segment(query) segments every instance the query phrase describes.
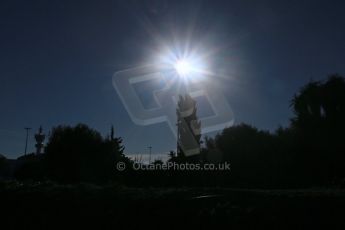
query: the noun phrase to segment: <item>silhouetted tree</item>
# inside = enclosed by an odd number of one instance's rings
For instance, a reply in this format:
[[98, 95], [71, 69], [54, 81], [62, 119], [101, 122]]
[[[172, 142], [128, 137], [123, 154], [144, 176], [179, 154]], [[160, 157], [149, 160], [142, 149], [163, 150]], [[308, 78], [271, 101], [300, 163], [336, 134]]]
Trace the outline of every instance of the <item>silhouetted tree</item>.
[[152, 164], [157, 165], [163, 165], [164, 163], [162, 160], [158, 159], [157, 159], [153, 161]]
[[336, 181], [340, 178], [345, 177], [345, 145], [343, 140], [345, 128], [345, 82], [344, 78], [338, 75], [331, 75], [326, 82], [314, 81], [309, 83], [301, 89], [299, 93], [295, 95], [291, 103], [295, 116], [292, 120], [292, 127], [296, 129], [298, 137], [298, 143], [296, 143], [299, 147], [300, 159], [304, 164], [308, 164], [309, 176], [324, 182]]
[[96, 131], [83, 124], [79, 124], [74, 127], [66, 126], [59, 126], [53, 129], [46, 148], [47, 160], [49, 167], [49, 176], [53, 179], [63, 182], [76, 182], [80, 181], [101, 182], [107, 181], [115, 171], [114, 168], [116, 162], [125, 158], [123, 154], [124, 146], [123, 148], [121, 138], [115, 138], [113, 133], [109, 138], [103, 139], [101, 135]]
[[45, 161], [45, 155], [43, 154], [39, 154], [31, 153], [26, 155], [18, 157], [16, 161], [16, 165], [14, 175], [16, 179], [23, 180], [43, 180], [47, 179], [47, 165]]
[[5, 158], [4, 156], [0, 154], [0, 169], [5, 165], [7, 158], [6, 160], [6, 156]]
[[242, 180], [254, 182], [270, 181], [274, 175], [274, 171], [276, 162], [274, 162], [275, 158], [275, 150], [274, 137], [268, 132], [258, 130], [258, 129], [246, 124], [242, 124], [224, 129], [223, 132], [215, 137], [216, 146], [223, 152], [223, 161], [231, 162], [232, 168], [232, 173]]
[[0, 154], [0, 178], [5, 177], [9, 176], [8, 175], [9, 166], [7, 161], [6, 157]]
[[280, 127], [273, 133], [258, 130], [254, 127], [244, 124], [238, 125], [225, 129], [213, 138], [205, 138], [205, 143], [202, 153], [206, 160], [220, 151], [223, 156], [223, 161], [231, 161], [232, 177], [241, 182], [245, 181], [252, 185], [260, 181], [272, 185], [289, 185], [293, 184], [297, 186], [324, 185], [339, 181], [345, 178], [345, 144], [343, 140], [345, 127], [345, 79], [338, 75], [331, 75], [327, 81], [311, 82], [302, 88], [294, 97], [291, 103], [294, 113], [290, 127], [286, 128]]
[[343, 118], [345, 114], [345, 82], [344, 78], [338, 75], [331, 75], [326, 82], [314, 81], [309, 83], [301, 89], [299, 93], [295, 95], [291, 103], [295, 116], [292, 120], [294, 126], [308, 131], [313, 130], [327, 128], [333, 129], [340, 126], [342, 127], [345, 123]]
[[201, 148], [201, 156], [202, 162], [207, 163], [218, 163], [222, 161], [223, 161], [223, 154], [219, 148], [217, 146], [214, 138], [212, 138], [205, 136], [203, 143], [205, 147]]

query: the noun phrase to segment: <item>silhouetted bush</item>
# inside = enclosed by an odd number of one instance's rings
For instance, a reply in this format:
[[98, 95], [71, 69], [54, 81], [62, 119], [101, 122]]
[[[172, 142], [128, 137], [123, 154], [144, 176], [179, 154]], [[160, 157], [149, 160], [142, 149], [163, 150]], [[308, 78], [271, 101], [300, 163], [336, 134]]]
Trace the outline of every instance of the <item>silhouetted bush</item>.
[[0, 179], [3, 178], [5, 178], [9, 176], [9, 167], [8, 160], [2, 155], [0, 155]]
[[46, 148], [46, 156], [47, 164], [49, 169], [48, 174], [49, 178], [62, 182], [66, 182], [70, 183], [82, 181], [95, 182], [106, 182], [114, 176], [115, 170], [115, 163], [120, 160], [124, 160], [122, 141], [120, 138], [109, 137], [104, 139], [98, 132], [82, 124], [79, 124], [74, 127], [66, 126], [59, 126], [53, 129], [53, 130]]
[[[191, 159], [171, 151], [168, 162], [172, 162], [177, 164], [189, 162], [204, 164], [208, 163], [231, 162], [231, 172], [200, 172], [164, 170], [152, 171], [135, 170], [131, 167], [133, 162], [124, 156], [121, 138], [115, 138], [113, 127], [109, 137], [104, 138], [96, 131], [82, 124], [73, 127], [67, 126], [59, 126], [53, 129], [46, 148], [46, 154], [40, 155], [29, 155], [17, 160], [20, 166], [16, 172], [16, 177], [20, 179], [32, 179], [37, 180], [50, 179], [65, 183], [76, 183], [82, 181], [97, 183], [103, 183], [114, 179], [124, 184], [135, 186], [225, 186], [255, 188], [280, 187], [278, 188], [340, 185], [345, 179], [345, 144], [344, 140], [345, 120], [345, 79], [338, 75], [333, 75], [325, 81], [310, 82], [295, 95], [291, 103], [294, 115], [289, 126], [284, 128], [280, 127], [274, 132], [263, 131], [246, 124], [240, 124], [227, 128], [212, 138], [205, 137], [200, 157]], [[114, 165], [121, 160], [127, 165], [125, 172], [117, 172]], [[153, 163], [162, 164], [161, 160]]]
[[25, 155], [18, 158], [15, 163], [15, 167], [16, 169], [14, 173], [15, 178], [19, 179], [20, 180], [46, 180], [48, 177], [47, 170], [48, 168], [45, 159], [46, 159], [44, 154], [41, 154], [37, 155], [33, 153], [27, 155]]
[[308, 169], [311, 177], [316, 178], [324, 183], [331, 182], [335, 182], [345, 177], [345, 144], [344, 140], [345, 122], [345, 79], [338, 75], [331, 75], [326, 82], [314, 81], [309, 83], [301, 89], [299, 93], [295, 95], [292, 101], [292, 107], [295, 115], [292, 121], [292, 128], [296, 129], [298, 140], [296, 144], [299, 148], [300, 158], [304, 165], [308, 165]]
[[291, 103], [294, 113], [290, 127], [285, 128], [279, 127], [275, 133], [260, 131], [254, 127], [242, 124], [227, 128], [213, 138], [205, 138], [205, 146], [203, 150], [204, 158], [217, 152], [222, 151], [222, 160], [231, 162], [232, 168], [232, 179], [235, 184], [241, 184], [251, 186], [260, 186], [265, 185], [274, 187], [287, 186], [326, 186], [339, 184], [345, 177], [345, 144], [344, 140], [345, 120], [345, 79], [338, 75], [331, 75], [326, 82], [310, 82], [295, 95]]

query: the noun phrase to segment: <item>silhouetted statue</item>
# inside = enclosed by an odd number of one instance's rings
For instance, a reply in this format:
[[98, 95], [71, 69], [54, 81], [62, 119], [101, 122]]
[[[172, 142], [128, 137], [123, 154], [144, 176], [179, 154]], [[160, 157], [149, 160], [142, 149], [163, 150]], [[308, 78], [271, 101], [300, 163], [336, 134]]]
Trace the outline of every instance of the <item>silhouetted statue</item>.
[[201, 122], [198, 121], [197, 112], [196, 102], [188, 93], [184, 96], [180, 95], [176, 111], [177, 117], [177, 126], [178, 134], [177, 141], [177, 157], [187, 157], [190, 159], [199, 157], [200, 151], [201, 126]]
[[[94, 182], [106, 182], [115, 178], [129, 184], [145, 185], [145, 183], [157, 185], [205, 185], [209, 186], [213, 183], [238, 187], [249, 187], [254, 188], [267, 187], [282, 188], [339, 185], [345, 177], [345, 144], [344, 140], [345, 122], [345, 79], [338, 75], [333, 75], [325, 81], [310, 82], [295, 95], [291, 103], [294, 115], [289, 126], [284, 128], [280, 127], [274, 132], [263, 131], [247, 124], [240, 124], [226, 128], [222, 132], [211, 138], [205, 137], [204, 146], [200, 150], [200, 122], [197, 117], [196, 101], [189, 95], [180, 96], [176, 112], [178, 121], [177, 125], [178, 131], [177, 152], [170, 151], [168, 162], [180, 163], [200, 161], [200, 155], [205, 163], [231, 162], [231, 173], [227, 174], [219, 171], [214, 174], [207, 172], [173, 171], [175, 170], [157, 172], [131, 170], [131, 161], [123, 155], [122, 139], [115, 136], [114, 127], [111, 127], [109, 136], [105, 139], [96, 131], [85, 125], [80, 124], [73, 127], [69, 126], [59, 126], [53, 129], [46, 148], [46, 154], [31, 154], [18, 159], [22, 166], [16, 172], [17, 178], [42, 180], [46, 178], [65, 183], [77, 183], [81, 181]], [[116, 174], [115, 166], [120, 160], [127, 164], [130, 170]], [[189, 147], [193, 147], [194, 154], [188, 153]], [[162, 164], [161, 160], [153, 163]]]

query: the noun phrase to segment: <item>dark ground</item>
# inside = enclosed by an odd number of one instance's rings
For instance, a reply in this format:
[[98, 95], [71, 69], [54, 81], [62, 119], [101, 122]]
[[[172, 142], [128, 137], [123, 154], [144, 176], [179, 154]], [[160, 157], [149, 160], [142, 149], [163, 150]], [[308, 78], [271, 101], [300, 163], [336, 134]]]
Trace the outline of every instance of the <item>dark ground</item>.
[[120, 229], [151, 227], [163, 229], [179, 229], [189, 227], [200, 229], [227, 228], [235, 227], [240, 228], [256, 229], [260, 227], [271, 227], [275, 229], [317, 229], [321, 228], [334, 229], [345, 229], [345, 190], [333, 189], [283, 190], [255, 190], [212, 188], [129, 188], [115, 185], [103, 187], [85, 184], [75, 185], [58, 185], [51, 183], [39, 183], [1, 182], [0, 187], [1, 221], [1, 229], [60, 229], [71, 228]]

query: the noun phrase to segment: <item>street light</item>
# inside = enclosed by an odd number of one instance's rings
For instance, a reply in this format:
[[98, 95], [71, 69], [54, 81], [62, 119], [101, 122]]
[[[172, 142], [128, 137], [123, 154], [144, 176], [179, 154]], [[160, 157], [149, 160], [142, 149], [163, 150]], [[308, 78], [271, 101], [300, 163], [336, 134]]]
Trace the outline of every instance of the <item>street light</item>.
[[152, 150], [152, 146], [148, 146], [149, 150], [149, 165], [151, 162], [151, 156]]
[[31, 128], [26, 127], [24, 128], [26, 131], [26, 135], [25, 150], [24, 155], [28, 154], [27, 153], [27, 148], [28, 140], [29, 130], [31, 130]]

